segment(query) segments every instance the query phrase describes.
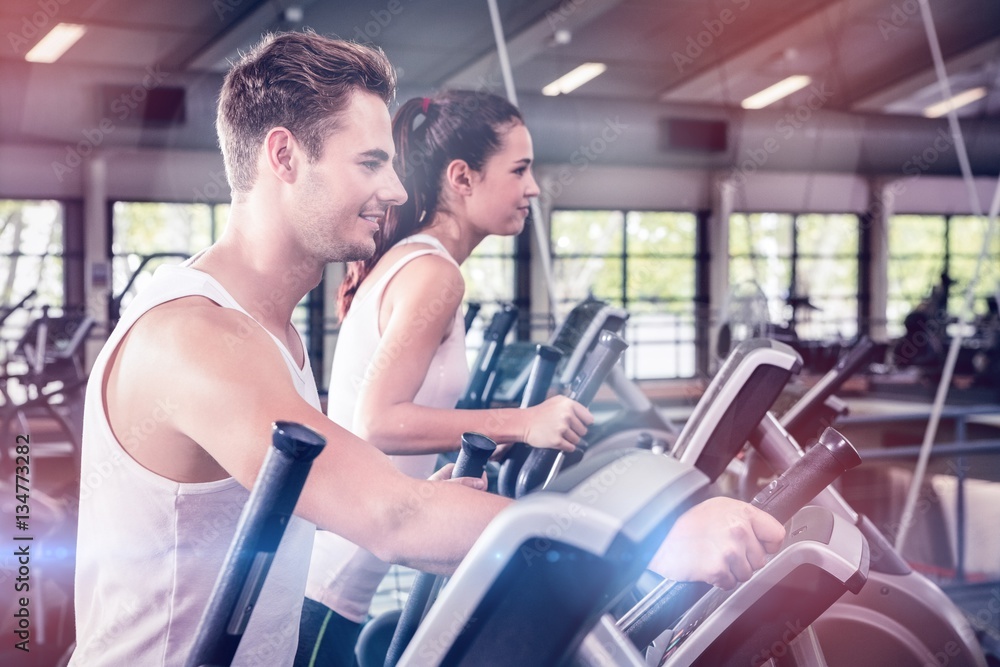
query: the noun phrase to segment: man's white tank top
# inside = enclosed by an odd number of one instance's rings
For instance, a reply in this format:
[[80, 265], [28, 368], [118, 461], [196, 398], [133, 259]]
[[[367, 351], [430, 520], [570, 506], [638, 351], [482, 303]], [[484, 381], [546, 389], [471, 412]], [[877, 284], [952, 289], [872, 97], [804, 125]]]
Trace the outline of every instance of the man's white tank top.
[[[105, 345], [92, 370], [85, 401], [75, 593], [76, 602], [77, 646], [70, 665], [81, 667], [183, 665], [194, 641], [195, 633], [249, 493], [232, 477], [208, 483], [178, 483], [142, 467], [123, 449], [107, 422], [102, 386], [108, 359], [130, 327], [150, 308], [178, 298], [197, 295], [247, 314], [212, 276], [183, 265], [162, 267], [130, 306]], [[292, 664], [297, 642], [298, 623], [315, 525], [294, 516], [288, 525], [235, 658], [233, 665], [273, 667]], [[320, 404], [308, 359], [300, 369], [286, 347], [272, 335], [300, 395], [319, 410]], [[167, 399], [153, 409], [147, 420], [121, 438], [143, 441], [166, 417], [172, 407]]]
[[[360, 388], [370, 367], [391, 367], [394, 355], [407, 354], [406, 350], [380, 350], [381, 337], [378, 324], [378, 315], [386, 285], [408, 263], [421, 255], [435, 254], [455, 261], [437, 239], [424, 233], [405, 238], [397, 244], [427, 244], [434, 248], [419, 248], [397, 260], [362, 298], [354, 300], [341, 326], [332, 365], [328, 404], [328, 416], [339, 425], [354, 432], [355, 412]], [[390, 566], [366, 550], [333, 533], [317, 531], [305, 596], [322, 603], [347, 619], [360, 622], [366, 618], [373, 596]], [[464, 319], [456, 314], [452, 328], [432, 358], [426, 377], [413, 401], [417, 405], [438, 408], [453, 408], [467, 386], [469, 374], [465, 343]], [[397, 468], [414, 478], [426, 478], [433, 472], [437, 454], [390, 456]]]

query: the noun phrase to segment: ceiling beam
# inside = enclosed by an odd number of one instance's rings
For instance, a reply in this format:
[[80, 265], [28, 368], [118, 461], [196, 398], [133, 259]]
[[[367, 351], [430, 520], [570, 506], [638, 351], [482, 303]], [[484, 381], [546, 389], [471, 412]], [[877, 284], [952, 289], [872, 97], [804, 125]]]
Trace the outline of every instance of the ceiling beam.
[[[554, 34], [558, 30], [574, 31], [588, 24], [620, 4], [622, 0], [603, 0], [586, 2], [586, 0], [565, 0], [545, 12], [544, 18], [537, 21], [512, 38], [507, 39], [507, 47], [511, 66], [515, 67], [528, 61], [551, 46]], [[489, 81], [494, 73], [499, 70], [499, 62], [496, 50], [492, 49], [483, 55], [466, 64], [443, 80], [439, 88], [474, 88], [481, 87], [484, 81]]]
[[[892, 85], [880, 89], [876, 92], [857, 99], [851, 108], [858, 111], [869, 112], [881, 112], [893, 104], [915, 95], [937, 82], [937, 77], [933, 65], [929, 64], [926, 68]], [[990, 62], [1000, 61], [1000, 37], [982, 43], [959, 54], [946, 59], [945, 68], [949, 75], [953, 76]]]
[[225, 30], [221, 35], [216, 35], [200, 50], [182, 64], [184, 69], [191, 71], [206, 71], [224, 73], [229, 69], [229, 61], [234, 60], [239, 56], [239, 51], [259, 41], [262, 35], [283, 22], [285, 13], [290, 7], [305, 9], [317, 0], [266, 0], [248, 12]]
[[[851, 17], [874, 10], [884, 5], [885, 0], [834, 0], [812, 13], [740, 51], [713, 63], [709, 67], [676, 85], [664, 90], [660, 95], [660, 100], [665, 102], [691, 100], [703, 101], [718, 100], [725, 94], [726, 88], [740, 79], [743, 72], [758, 72], [766, 69], [776, 54], [783, 54], [792, 44], [813, 43], [827, 39], [830, 24], [836, 25], [843, 16]], [[735, 103], [739, 100], [724, 100], [729, 103]]]

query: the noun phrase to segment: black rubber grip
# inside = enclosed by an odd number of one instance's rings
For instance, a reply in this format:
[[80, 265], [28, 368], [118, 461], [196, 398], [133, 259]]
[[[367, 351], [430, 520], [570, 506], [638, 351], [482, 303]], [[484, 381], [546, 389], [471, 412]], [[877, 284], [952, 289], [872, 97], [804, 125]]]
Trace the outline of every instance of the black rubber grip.
[[[391, 640], [385, 661], [385, 667], [394, 667], [401, 657], [433, 601], [431, 597], [437, 580], [437, 575], [422, 572], [417, 574]], [[451, 477], [481, 477], [489, 458], [496, 448], [496, 443], [487, 436], [472, 432], [467, 432], [462, 435], [461, 448]]]
[[559, 361], [563, 355], [559, 349], [551, 345], [539, 344], [536, 348], [535, 356], [529, 374], [520, 406], [522, 408], [532, 407], [544, 401], [550, 388]]
[[[520, 405], [522, 409], [532, 407], [539, 404], [545, 400], [560, 359], [564, 356], [559, 349], [551, 345], [539, 344], [534, 357]], [[522, 442], [513, 443], [501, 465], [497, 480], [497, 490], [500, 495], [510, 498], [515, 498], [517, 480], [521, 469], [531, 451], [530, 446]]]
[[276, 422], [273, 426], [272, 441], [238, 522], [235, 534], [197, 631], [194, 645], [186, 663], [188, 667], [217, 667], [230, 665], [236, 652], [287, 524], [300, 495], [313, 461], [327, 444], [324, 437], [305, 426], [290, 422]]
[[597, 344], [587, 357], [581, 369], [572, 382], [569, 389], [568, 396], [584, 406], [588, 406], [593, 399], [601, 385], [628, 345], [620, 335], [610, 331], [603, 331], [600, 335]]
[[[628, 345], [620, 335], [609, 331], [602, 331], [594, 350], [589, 354], [583, 366], [571, 384], [568, 396], [587, 408], [601, 385]], [[518, 474], [514, 497], [519, 498], [544, 483], [557, 460], [559, 452], [555, 450], [534, 448], [530, 451]], [[585, 441], [578, 443], [578, 449], [586, 449]]]
[[826, 428], [820, 437], [819, 441], [786, 471], [756, 494], [750, 504], [766, 512], [782, 523], [786, 522], [800, 509], [844, 472], [860, 464], [861, 457], [851, 444], [834, 428]]
[[421, 571], [415, 578], [408, 597], [398, 621], [385, 657], [384, 667], [395, 667], [416, 631], [426, 611], [436, 580], [436, 576]]
[[462, 435], [461, 442], [461, 449], [458, 455], [452, 477], [481, 477], [488, 461], [496, 448], [496, 443], [488, 437], [479, 433], [467, 432]]
[[[272, 446], [277, 450], [286, 455], [290, 460], [286, 465], [297, 463], [311, 462], [320, 454], [326, 443], [325, 438], [310, 428], [298, 423], [285, 421], [276, 421], [272, 427]], [[276, 464], [274, 468], [264, 467], [258, 477], [258, 481], [265, 475], [271, 475], [278, 471]], [[255, 482], [255, 487], [261, 482]]]
[[[827, 428], [813, 447], [778, 478], [758, 493], [750, 503], [784, 524], [822, 490], [844, 472], [860, 464], [861, 457], [851, 444], [836, 430]], [[638, 648], [643, 649], [666, 629], [673, 626], [685, 611], [712, 588], [704, 582], [663, 582], [619, 622], [621, 629]]]

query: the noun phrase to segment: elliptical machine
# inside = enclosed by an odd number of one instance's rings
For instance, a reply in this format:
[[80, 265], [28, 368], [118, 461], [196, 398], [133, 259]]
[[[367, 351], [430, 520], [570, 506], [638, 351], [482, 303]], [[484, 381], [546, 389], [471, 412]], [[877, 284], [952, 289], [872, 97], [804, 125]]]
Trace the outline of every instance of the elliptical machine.
[[[567, 461], [568, 466], [576, 464], [584, 453], [638, 447], [663, 452], [674, 442], [679, 430], [625, 374], [620, 365], [614, 365], [608, 373], [604, 381], [622, 404], [619, 410], [589, 428], [586, 440]], [[573, 309], [543, 348], [546, 354], [556, 359], [551, 384], [555, 391], [565, 393], [582, 365], [605, 330], [620, 335], [628, 318], [628, 311], [589, 297]], [[557, 453], [533, 451], [522, 443], [517, 443], [510, 451], [500, 470], [500, 492], [509, 497], [520, 497], [543, 484], [550, 474]], [[489, 399], [502, 402], [514, 402], [524, 398], [536, 345], [527, 343], [514, 343], [506, 347], [497, 366], [495, 388]], [[521, 401], [522, 408], [532, 405], [531, 401]], [[530, 458], [532, 464], [525, 470], [525, 461]]]
[[[867, 584], [855, 596], [843, 596], [813, 621], [809, 631], [777, 664], [805, 667], [820, 667], [946, 664], [985, 667], [986, 660], [971, 627], [959, 609], [939, 588], [909, 567], [889, 542], [867, 518], [856, 513], [834, 489], [825, 488], [812, 502], [854, 525], [870, 546], [871, 564]], [[872, 345], [864, 340], [779, 420], [768, 412], [747, 437], [755, 453], [779, 473], [801, 460], [804, 454], [788, 430], [805, 435], [814, 433], [812, 418], [837, 411], [840, 407], [830, 394], [862, 364]], [[664, 605], [662, 592], [653, 591], [643, 603], [621, 618], [620, 624], [638, 645], [648, 645], [656, 631], [674, 625], [673, 619], [659, 611], [658, 605]], [[798, 355], [788, 346], [768, 340], [775, 354]], [[697, 428], [707, 409], [697, 411], [684, 429]]]
[[[853, 522], [869, 542], [872, 554], [868, 585], [856, 597], [845, 597], [823, 614], [813, 626], [826, 662], [830, 666], [873, 667], [890, 664], [946, 664], [984, 667], [988, 663], [971, 626], [962, 612], [942, 590], [908, 565], [891, 543], [867, 517], [856, 512], [835, 489], [827, 488], [813, 501]], [[778, 475], [803, 456], [796, 437], [811, 439], [809, 416], [825, 412], [828, 416], [841, 408], [833, 393], [861, 366], [873, 345], [863, 340], [840, 360], [836, 366], [779, 419], [768, 413], [749, 439], [754, 452]], [[866, 650], [860, 654], [847, 651], [846, 637], [865, 645]]]

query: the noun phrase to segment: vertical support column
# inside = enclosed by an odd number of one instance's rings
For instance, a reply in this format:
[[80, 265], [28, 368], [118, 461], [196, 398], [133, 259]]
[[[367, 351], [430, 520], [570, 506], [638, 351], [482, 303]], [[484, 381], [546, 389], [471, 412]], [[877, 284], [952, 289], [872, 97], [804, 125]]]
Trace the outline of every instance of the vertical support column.
[[[539, 179], [540, 195], [537, 200], [538, 204], [532, 212], [532, 224], [537, 226], [535, 236], [542, 235], [547, 239], [551, 237], [549, 225], [555, 202], [564, 187], [559, 181], [554, 170], [540, 170], [535, 175]], [[531, 283], [530, 294], [532, 309], [530, 313], [524, 313], [520, 316], [532, 322], [532, 340], [544, 340], [548, 338], [548, 331], [542, 331], [540, 327], [541, 322], [553, 326], [557, 316], [556, 309], [558, 304], [553, 301], [555, 295], [543, 281], [536, 280]], [[540, 252], [531, 254], [531, 274], [537, 276], [555, 275], [550, 266], [548, 272], [542, 262], [551, 263], [549, 257], [541, 258], [541, 243], [535, 243]], [[539, 214], [537, 221], [535, 217], [536, 210]], [[551, 244], [546, 243], [545, 247], [550, 248]], [[523, 231], [522, 236], [527, 234]]]
[[710, 329], [712, 323], [711, 308], [712, 303], [711, 292], [711, 267], [713, 258], [711, 244], [714, 235], [711, 228], [712, 213], [708, 209], [696, 212], [695, 297], [694, 311], [695, 321], [695, 352], [696, 358], [695, 369], [696, 373], [708, 376], [711, 372], [711, 364], [712, 360], [711, 347], [713, 339]]
[[[956, 471], [956, 565], [955, 578], [960, 583], [965, 581], [966, 537], [966, 502], [965, 489], [966, 473], [968, 466], [965, 456], [958, 456], [955, 462]], [[956, 442], [961, 445], [967, 444], [967, 416], [963, 414], [956, 419]]]
[[[711, 213], [708, 226], [709, 231], [708, 250], [710, 256], [709, 273], [709, 359], [714, 359], [722, 306], [726, 301], [729, 289], [729, 220], [733, 212], [735, 192], [735, 185], [725, 175], [717, 174], [713, 176], [711, 192]], [[717, 361], [710, 364], [712, 373], [716, 370]]]
[[63, 202], [64, 215], [63, 220], [63, 285], [64, 295], [63, 304], [66, 309], [86, 308], [84, 246], [86, 234], [83, 207], [82, 203], [76, 200]]
[[886, 319], [887, 315], [888, 273], [889, 250], [888, 245], [888, 221], [894, 210], [894, 193], [891, 182], [873, 179], [869, 181], [869, 211], [862, 219], [867, 225], [867, 231], [863, 231], [861, 241], [867, 244], [867, 267], [859, 266], [859, 270], [867, 270], [862, 280], [867, 280], [868, 292], [867, 311], [861, 321], [868, 323], [869, 334], [874, 340], [883, 341], [887, 339]]
[[325, 354], [325, 273], [319, 284], [307, 294], [307, 353], [317, 387], [323, 387], [325, 379], [325, 366], [327, 366]]
[[339, 329], [339, 319], [336, 314], [338, 291], [346, 272], [346, 264], [341, 262], [327, 264], [321, 285], [323, 290], [325, 304], [323, 322], [323, 367], [318, 369], [314, 367], [314, 372], [317, 376], [317, 385], [321, 393], [329, 389], [330, 377], [330, 367], [336, 346]]
[[858, 336], [871, 336], [872, 327], [871, 306], [872, 295], [871, 282], [871, 247], [872, 218], [871, 212], [866, 210], [859, 215], [858, 263], [858, 277], [857, 310]]
[[[84, 301], [87, 311], [99, 324], [98, 329], [103, 322], [106, 335], [110, 333], [108, 322], [108, 309], [112, 290], [111, 280], [112, 276], [110, 258], [111, 247], [107, 184], [107, 156], [95, 153], [83, 163], [83, 227]], [[102, 340], [89, 340], [86, 346], [85, 355], [88, 365], [95, 359], [103, 344]]]
[[[554, 309], [554, 281], [551, 269], [547, 227], [548, 213], [543, 214], [540, 202], [536, 199], [531, 202], [532, 229], [539, 249], [537, 256], [537, 265], [531, 268], [534, 276], [541, 276], [545, 290], [545, 302], [549, 304], [548, 310], [551, 317]], [[497, 0], [487, 0], [488, 7], [503, 81], [507, 98], [514, 106], [519, 106], [509, 57]], [[529, 298], [527, 307], [522, 310], [524, 318], [530, 322], [534, 319], [530, 309], [531, 303], [539, 301]], [[522, 332], [520, 323], [517, 335], [520, 339]]]
[[[529, 233], [521, 233], [515, 237], [514, 296], [514, 304], [518, 309], [519, 315], [516, 322], [516, 339], [520, 341], [530, 341], [532, 337], [531, 325], [532, 321], [532, 266], [533, 261], [531, 237]], [[530, 224], [534, 225], [540, 222], [531, 219]], [[534, 210], [540, 210], [537, 206]]]

